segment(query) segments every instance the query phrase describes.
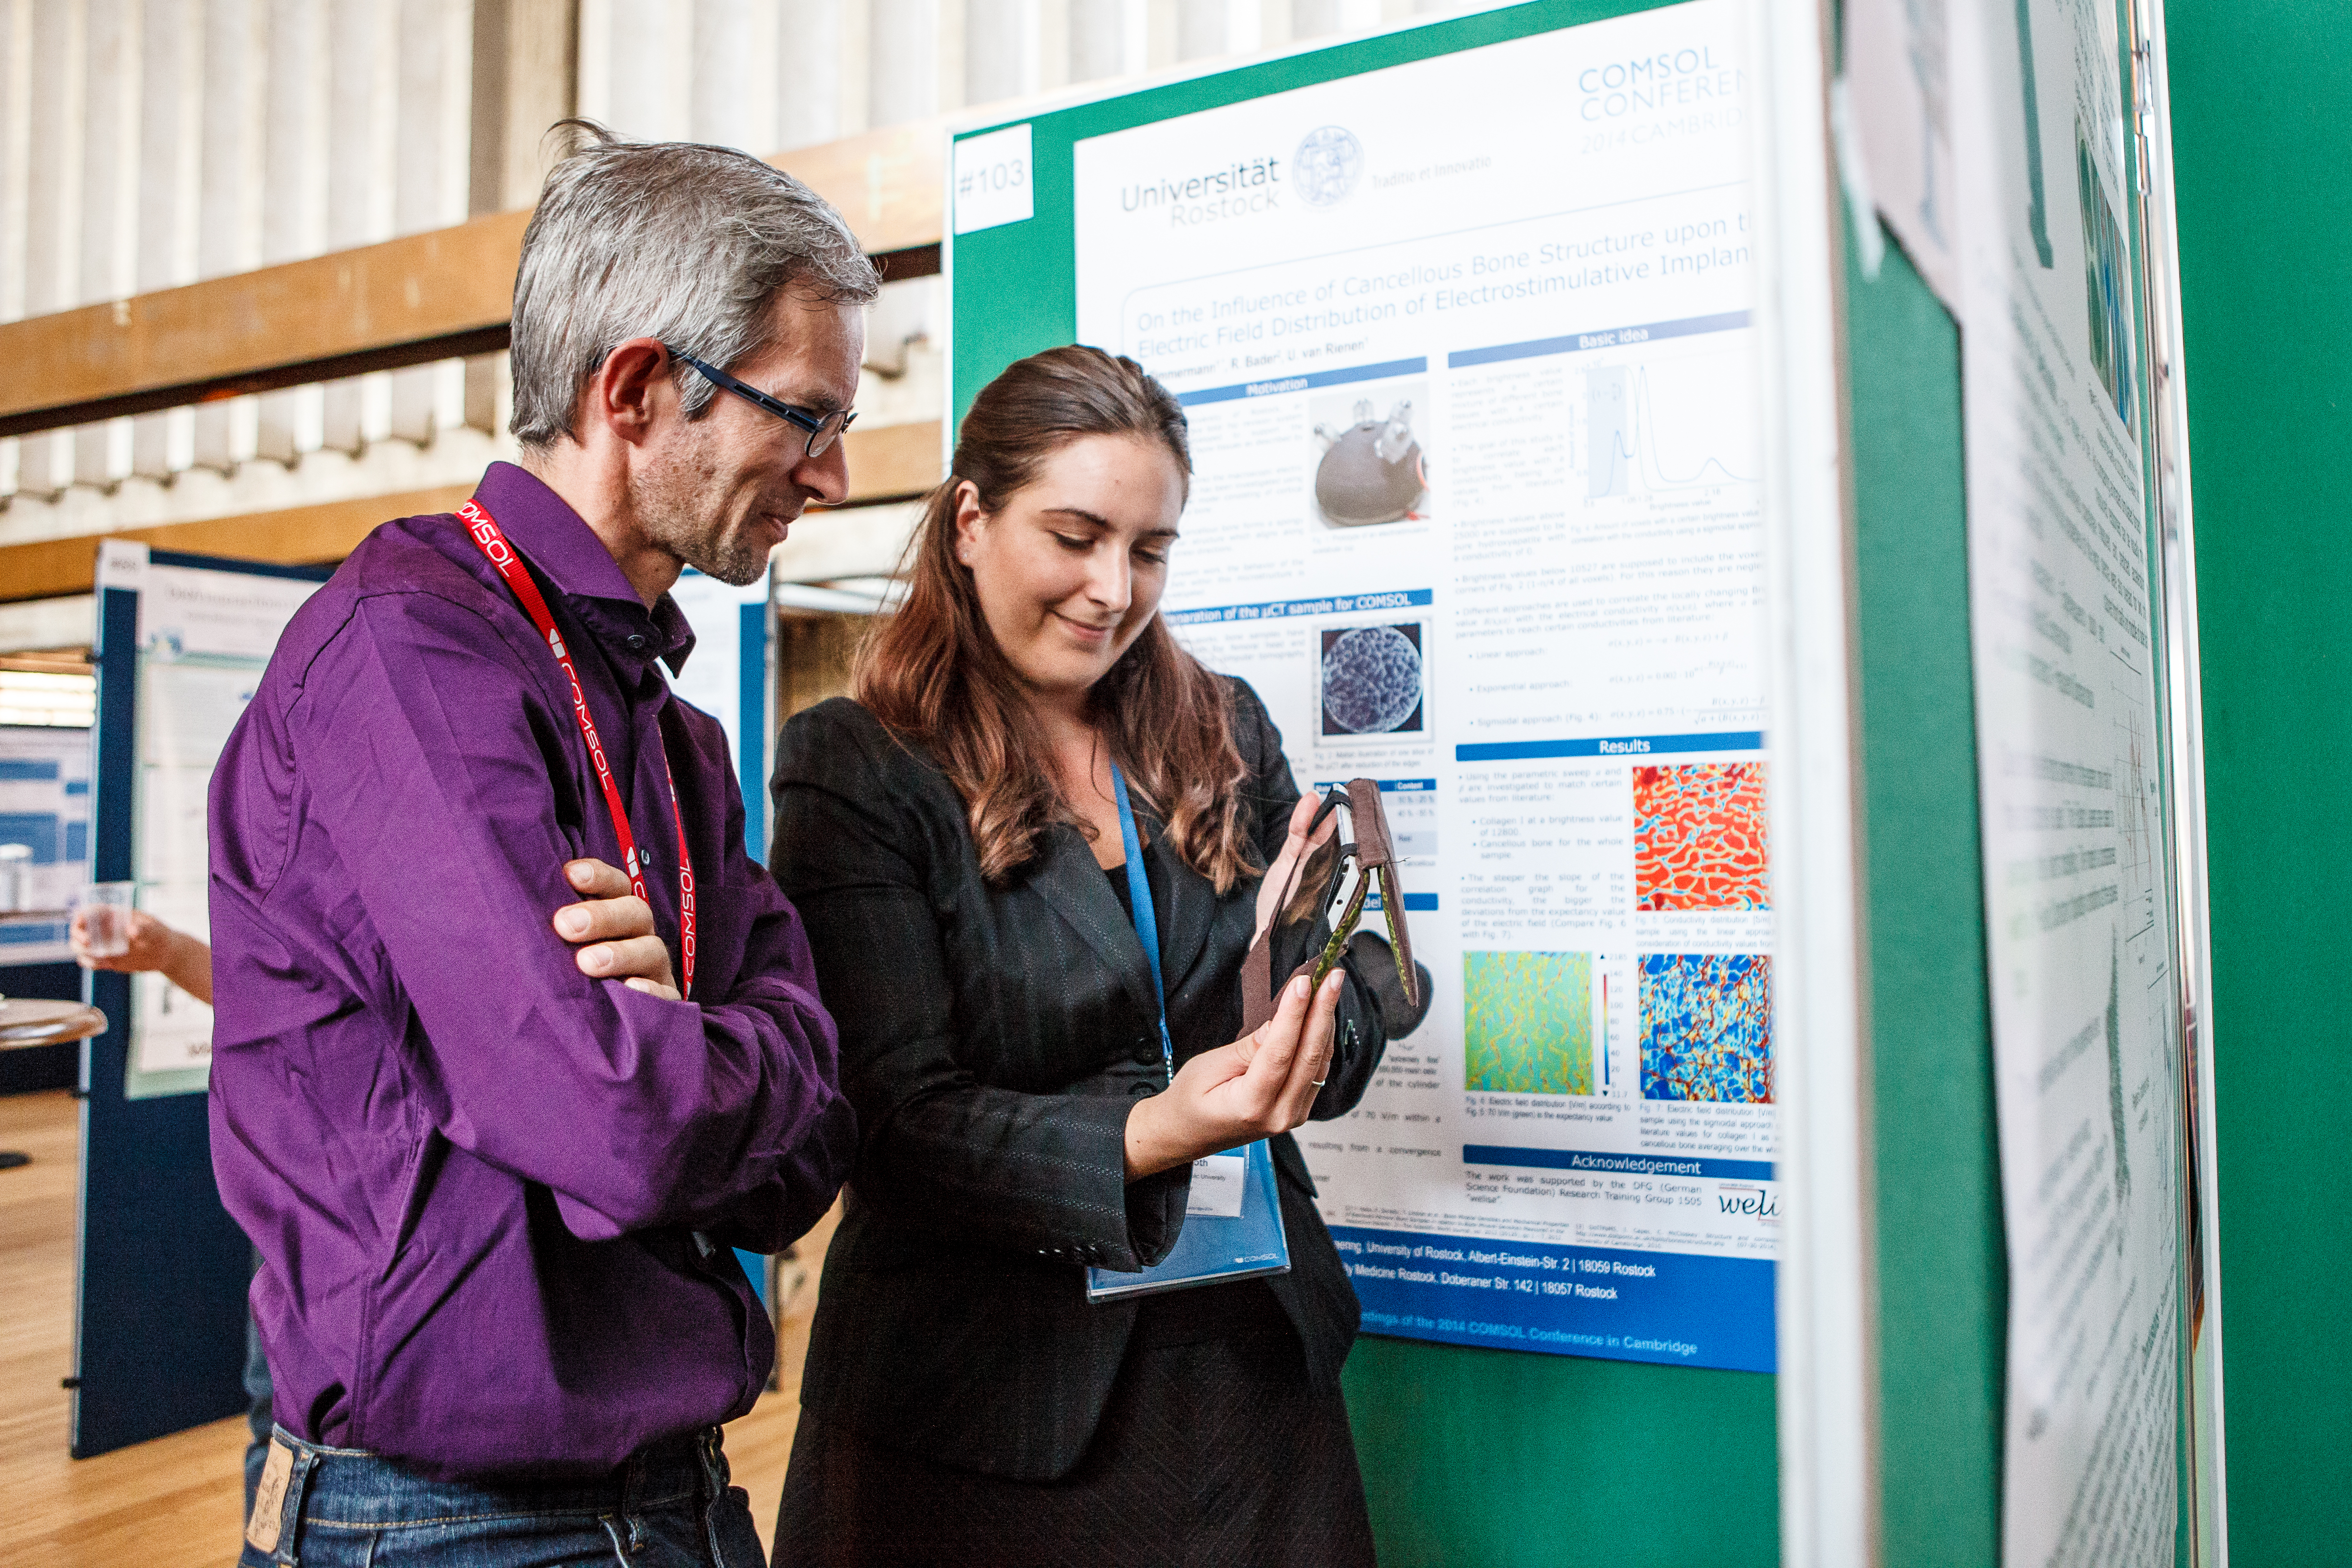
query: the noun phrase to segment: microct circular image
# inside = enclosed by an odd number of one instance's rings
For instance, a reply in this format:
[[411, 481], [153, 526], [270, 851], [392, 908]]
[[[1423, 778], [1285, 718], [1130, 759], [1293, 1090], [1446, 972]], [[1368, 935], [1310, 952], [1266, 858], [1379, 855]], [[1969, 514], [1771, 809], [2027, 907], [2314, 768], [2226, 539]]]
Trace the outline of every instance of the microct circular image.
[[1422, 653], [1413, 641], [1394, 626], [1374, 626], [1346, 631], [1330, 643], [1324, 654], [1321, 672], [1322, 701], [1326, 732], [1372, 734], [1394, 731], [1416, 715], [1422, 704]]
[[1360, 143], [1351, 131], [1339, 126], [1326, 125], [1308, 132], [1294, 152], [1293, 181], [1303, 198], [1311, 205], [1325, 207], [1339, 201], [1352, 192], [1364, 162]]

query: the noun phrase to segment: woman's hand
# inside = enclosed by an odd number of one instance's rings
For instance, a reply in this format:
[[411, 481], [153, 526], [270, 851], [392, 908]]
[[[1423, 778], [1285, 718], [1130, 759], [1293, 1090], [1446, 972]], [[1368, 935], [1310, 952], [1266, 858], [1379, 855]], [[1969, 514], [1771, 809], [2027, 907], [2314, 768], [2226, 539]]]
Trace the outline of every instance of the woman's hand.
[[1321, 828], [1310, 836], [1307, 829], [1320, 803], [1320, 795], [1308, 792], [1295, 806], [1285, 844], [1261, 882], [1256, 899], [1256, 919], [1253, 940], [1265, 934], [1277, 914], [1278, 903], [1294, 870], [1315, 845], [1329, 841], [1338, 829], [1337, 816], [1327, 818]]
[[672, 1001], [680, 999], [667, 946], [655, 932], [653, 917], [646, 902], [633, 894], [627, 874], [600, 859], [582, 859], [565, 864], [566, 881], [583, 899], [557, 910], [551, 921], [558, 936], [576, 947], [575, 961], [583, 973], [595, 978], [622, 980], [628, 988]]
[[1307, 1120], [1333, 1056], [1334, 1019], [1346, 977], [1335, 971], [1311, 998], [1307, 977], [1297, 977], [1286, 986], [1274, 1016], [1251, 1035], [1188, 1061], [1165, 1092], [1136, 1103], [1125, 1124], [1126, 1176], [1130, 1181], [1297, 1127]]

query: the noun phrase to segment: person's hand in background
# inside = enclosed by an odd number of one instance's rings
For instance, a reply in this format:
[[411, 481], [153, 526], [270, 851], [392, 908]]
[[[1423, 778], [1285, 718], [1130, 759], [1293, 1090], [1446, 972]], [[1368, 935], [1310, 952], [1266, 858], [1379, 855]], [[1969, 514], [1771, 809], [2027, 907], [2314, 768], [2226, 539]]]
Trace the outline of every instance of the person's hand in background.
[[173, 984], [207, 1005], [212, 1001], [211, 951], [205, 941], [176, 929], [141, 910], [122, 911], [128, 936], [128, 948], [119, 955], [100, 956], [90, 953], [86, 910], [76, 910], [70, 921], [69, 940], [76, 960], [87, 967], [123, 973], [161, 972]]

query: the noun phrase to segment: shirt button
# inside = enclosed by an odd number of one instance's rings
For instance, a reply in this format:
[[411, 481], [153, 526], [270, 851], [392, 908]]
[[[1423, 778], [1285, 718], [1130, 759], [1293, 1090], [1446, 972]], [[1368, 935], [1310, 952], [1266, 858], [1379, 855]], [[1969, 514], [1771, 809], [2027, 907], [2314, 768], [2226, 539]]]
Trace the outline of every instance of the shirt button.
[[647, 646], [648, 640], [645, 635], [632, 633], [625, 640], [625, 644], [631, 651], [641, 652]]

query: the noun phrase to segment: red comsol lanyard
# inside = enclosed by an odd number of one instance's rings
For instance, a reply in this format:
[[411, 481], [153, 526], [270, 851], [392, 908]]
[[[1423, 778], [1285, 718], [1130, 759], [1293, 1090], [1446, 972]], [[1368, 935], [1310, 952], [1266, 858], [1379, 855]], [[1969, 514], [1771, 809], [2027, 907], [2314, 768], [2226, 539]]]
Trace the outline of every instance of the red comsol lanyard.
[[[628, 816], [588, 706], [579, 675], [544, 599], [519, 555], [490, 516], [476, 500], [469, 499], [457, 510], [475, 542], [509, 585], [558, 660], [569, 682], [574, 715], [603, 790], [634, 894], [650, 904], [644, 873], [646, 859], [636, 848]], [[664, 746], [663, 761], [678, 840], [682, 973], [681, 997], [690, 999], [696, 963], [696, 915], [695, 885], [677, 791]]]

